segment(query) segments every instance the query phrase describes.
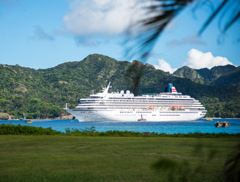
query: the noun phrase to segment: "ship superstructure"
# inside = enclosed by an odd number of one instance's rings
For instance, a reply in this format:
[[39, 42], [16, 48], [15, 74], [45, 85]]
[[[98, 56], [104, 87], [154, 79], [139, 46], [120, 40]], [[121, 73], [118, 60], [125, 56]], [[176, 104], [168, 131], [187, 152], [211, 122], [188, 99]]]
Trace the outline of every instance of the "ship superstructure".
[[74, 116], [80, 121], [148, 121], [156, 122], [159, 121], [190, 121], [197, 120], [205, 116], [206, 112], [205, 108], [199, 101], [194, 99], [187, 95], [182, 95], [182, 93], [177, 92], [176, 88], [170, 83], [167, 88], [166, 92], [161, 93], [153, 95], [146, 95], [136, 96], [128, 90], [126, 91], [108, 93], [110, 86], [110, 82], [107, 87], [102, 90], [102, 92], [95, 94], [91, 94], [88, 98], [84, 98], [80, 99], [80, 103], [76, 107], [75, 109], [71, 109], [65, 108], [65, 110]]

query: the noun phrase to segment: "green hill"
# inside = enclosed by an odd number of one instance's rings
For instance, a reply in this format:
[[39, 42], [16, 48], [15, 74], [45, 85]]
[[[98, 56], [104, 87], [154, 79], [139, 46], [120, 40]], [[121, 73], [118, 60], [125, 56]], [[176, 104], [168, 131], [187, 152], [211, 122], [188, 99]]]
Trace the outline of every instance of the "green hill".
[[231, 86], [240, 86], [240, 66], [238, 66], [234, 71], [229, 73], [229, 74], [224, 75], [215, 80], [214, 82], [216, 85]]
[[[112, 91], [129, 90], [133, 91], [133, 81], [136, 76], [135, 74], [140, 68], [144, 68], [143, 74], [141, 78], [138, 90], [138, 94], [149, 93], [156, 93], [163, 92], [168, 83], [172, 82], [178, 91], [191, 96], [201, 101], [208, 110], [208, 115], [226, 117], [240, 117], [240, 102], [239, 97], [240, 87], [236, 86], [218, 86], [203, 84], [204, 80], [197, 83], [187, 78], [176, 76], [172, 76], [167, 72], [157, 70], [150, 64], [143, 65], [141, 62], [135, 61], [131, 63], [126, 61], [118, 61], [112, 58], [103, 55], [93, 54], [80, 61], [70, 62], [64, 63], [52, 68], [46, 69], [41, 69], [37, 70], [23, 67], [17, 65], [13, 66], [7, 65], [0, 65], [0, 112], [8, 113], [15, 118], [23, 118], [22, 114], [26, 113], [28, 118], [53, 118], [66, 114], [63, 109], [66, 102], [71, 109], [76, 106], [80, 98], [87, 97], [94, 91], [95, 93], [100, 91], [104, 87], [111, 81]], [[128, 69], [132, 64], [136, 65], [130, 74], [126, 74]], [[201, 75], [193, 70], [189, 71], [197, 75]], [[233, 72], [237, 74], [238, 72]]]
[[[183, 78], [188, 78], [197, 83], [204, 83], [205, 81], [204, 77], [199, 74], [198, 71], [192, 68], [190, 68], [186, 66], [182, 67], [178, 69], [173, 73], [175, 77], [176, 76]], [[206, 72], [208, 70], [207, 68]]]
[[188, 68], [190, 67], [185, 66], [181, 68], [180, 68], [173, 73], [176, 76], [184, 78], [188, 78], [197, 83], [212, 84], [214, 84], [220, 86], [239, 86], [240, 84], [240, 67], [236, 67], [232, 65], [228, 65], [224, 66], [216, 66], [214, 67], [209, 70], [208, 68], [198, 69]]

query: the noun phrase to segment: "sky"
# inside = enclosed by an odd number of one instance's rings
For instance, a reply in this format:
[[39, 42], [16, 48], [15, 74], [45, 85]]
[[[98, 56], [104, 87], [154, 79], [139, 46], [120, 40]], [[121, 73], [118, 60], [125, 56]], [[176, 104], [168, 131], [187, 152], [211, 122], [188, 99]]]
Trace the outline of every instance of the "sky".
[[[140, 0], [36, 0], [32, 1], [28, 0], [0, 0], [0, 64], [15, 65], [37, 69], [44, 69], [54, 67], [65, 62], [78, 61], [82, 60], [90, 54], [102, 54], [113, 58], [120, 61], [126, 60], [130, 62], [135, 59], [129, 60], [124, 54], [126, 48], [123, 42], [128, 39], [126, 32], [135, 23], [147, 16], [144, 8], [145, 4], [141, 4]], [[235, 22], [225, 34], [221, 33], [221, 28], [236, 11], [235, 7], [240, 7], [235, 4], [227, 7], [229, 11], [224, 11], [218, 16], [214, 20], [206, 29], [201, 36], [197, 35], [202, 26], [212, 12], [211, 6], [202, 4], [195, 8], [197, 4], [192, 4], [186, 8], [171, 22], [163, 32], [155, 45], [147, 62], [153, 65], [157, 68], [172, 73], [177, 69], [183, 66], [188, 66], [195, 69], [208, 68], [210, 69], [215, 66], [231, 64], [236, 66], [240, 66], [240, 23], [239, 19]], [[212, 0], [213, 9], [217, 7], [222, 0]], [[136, 29], [132, 29], [137, 32], [142, 29]]]

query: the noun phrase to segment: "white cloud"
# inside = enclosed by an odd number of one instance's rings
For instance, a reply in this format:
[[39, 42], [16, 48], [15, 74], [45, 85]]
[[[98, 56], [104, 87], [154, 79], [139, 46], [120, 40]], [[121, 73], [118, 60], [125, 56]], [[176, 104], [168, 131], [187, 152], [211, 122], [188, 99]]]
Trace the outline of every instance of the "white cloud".
[[140, 7], [141, 3], [136, 3], [140, 0], [73, 0], [70, 4], [71, 11], [63, 17], [64, 25], [67, 31], [75, 35], [86, 36], [97, 35], [101, 34], [102, 35], [114, 35], [122, 33], [128, 28], [131, 23], [138, 21], [141, 16], [144, 10]]
[[195, 69], [206, 68], [210, 69], [215, 66], [221, 66], [230, 64], [233, 65], [227, 58], [218, 56], [216, 57], [213, 56], [211, 52], [204, 53], [196, 49], [191, 49], [188, 53], [188, 57], [187, 57], [185, 62], [184, 62], [183, 66], [187, 66]]
[[176, 72], [177, 68], [172, 68], [171, 65], [164, 60], [162, 59], [157, 60], [159, 61], [158, 65], [154, 65], [155, 68], [158, 69], [162, 70], [166, 72], [170, 72], [172, 74], [175, 70]]
[[[188, 56], [183, 64], [183, 66], [187, 66], [191, 68], [196, 69], [206, 68], [210, 69], [215, 66], [220, 66], [229, 65], [227, 64], [233, 65], [227, 58], [218, 56], [216, 57], [213, 56], [211, 52], [204, 53], [196, 49], [192, 49], [188, 52]], [[162, 70], [166, 72], [170, 72], [171, 74], [179, 68], [172, 68], [170, 64], [166, 61], [162, 59], [159, 59], [158, 62], [159, 62], [158, 65], [154, 65], [155, 68], [158, 69]]]

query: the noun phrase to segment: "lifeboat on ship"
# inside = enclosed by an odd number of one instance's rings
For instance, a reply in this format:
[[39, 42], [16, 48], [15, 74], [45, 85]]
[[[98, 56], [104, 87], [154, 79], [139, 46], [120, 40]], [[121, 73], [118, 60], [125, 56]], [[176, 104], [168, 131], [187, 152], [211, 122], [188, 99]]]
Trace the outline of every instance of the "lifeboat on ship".
[[177, 110], [178, 108], [178, 106], [171, 106], [172, 111], [173, 110]]
[[181, 109], [185, 109], [185, 106], [180, 106], [177, 108]]

